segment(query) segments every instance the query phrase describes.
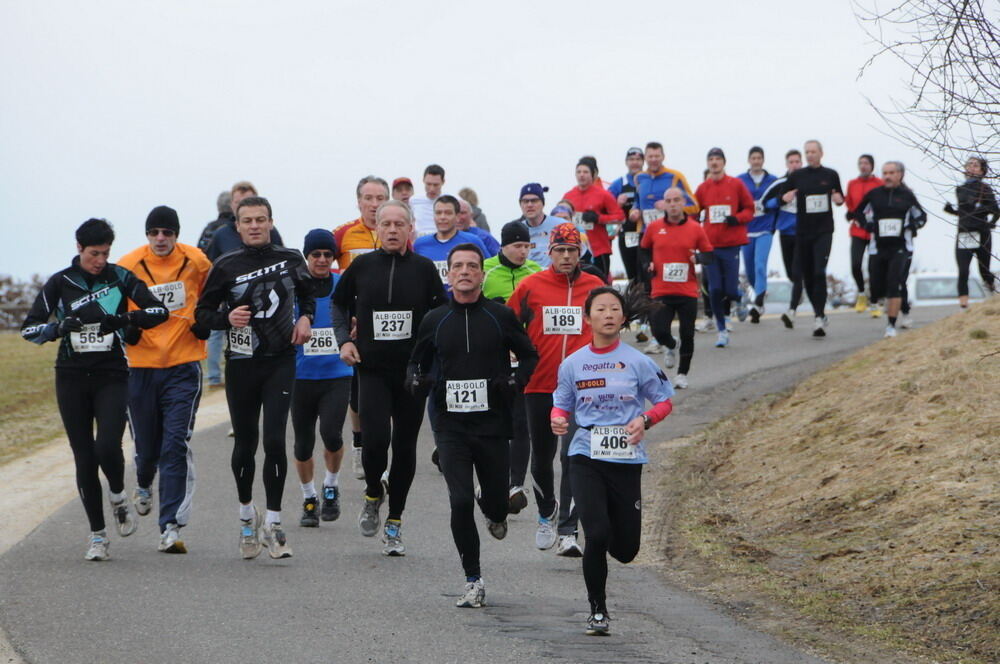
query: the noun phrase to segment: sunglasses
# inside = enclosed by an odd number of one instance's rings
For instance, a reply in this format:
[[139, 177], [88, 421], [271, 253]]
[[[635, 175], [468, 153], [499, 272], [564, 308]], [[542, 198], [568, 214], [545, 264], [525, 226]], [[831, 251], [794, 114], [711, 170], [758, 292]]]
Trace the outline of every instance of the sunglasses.
[[146, 231], [146, 235], [149, 237], [155, 237], [161, 234], [165, 237], [170, 238], [175, 236], [175, 231], [171, 229], [160, 229], [154, 228]]
[[334, 253], [331, 251], [315, 250], [317, 251], [310, 252], [309, 257], [318, 258], [334, 258]]

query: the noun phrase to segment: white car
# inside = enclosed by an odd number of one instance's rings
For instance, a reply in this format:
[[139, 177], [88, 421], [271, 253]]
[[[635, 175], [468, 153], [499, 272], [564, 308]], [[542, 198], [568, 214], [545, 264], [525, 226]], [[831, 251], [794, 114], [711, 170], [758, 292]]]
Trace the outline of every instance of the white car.
[[[910, 275], [907, 282], [909, 299], [912, 306], [923, 306], [952, 305], [957, 304], [958, 298], [957, 286], [958, 280], [958, 273], [948, 272], [924, 272]], [[986, 291], [977, 277], [970, 276], [969, 283], [969, 299], [970, 303], [980, 302], [986, 299]]]

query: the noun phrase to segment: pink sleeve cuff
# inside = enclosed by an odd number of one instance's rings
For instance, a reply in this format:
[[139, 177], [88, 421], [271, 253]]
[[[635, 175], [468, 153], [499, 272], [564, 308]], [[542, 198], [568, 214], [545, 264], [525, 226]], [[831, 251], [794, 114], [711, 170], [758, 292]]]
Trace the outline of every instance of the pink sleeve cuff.
[[555, 418], [560, 417], [570, 420], [570, 413], [562, 409], [555, 407], [553, 407], [550, 412], [550, 420]]
[[672, 411], [672, 403], [670, 399], [656, 404], [644, 414], [650, 418], [653, 425], [657, 424], [668, 416]]

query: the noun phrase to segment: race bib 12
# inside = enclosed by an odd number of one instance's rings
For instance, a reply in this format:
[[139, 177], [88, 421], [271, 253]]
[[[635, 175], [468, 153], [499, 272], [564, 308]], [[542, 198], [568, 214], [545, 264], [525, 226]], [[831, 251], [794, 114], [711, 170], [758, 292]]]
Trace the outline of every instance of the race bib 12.
[[823, 213], [829, 212], [830, 208], [829, 199], [829, 194], [819, 194], [815, 195], [809, 195], [805, 196], [805, 210], [806, 214]]

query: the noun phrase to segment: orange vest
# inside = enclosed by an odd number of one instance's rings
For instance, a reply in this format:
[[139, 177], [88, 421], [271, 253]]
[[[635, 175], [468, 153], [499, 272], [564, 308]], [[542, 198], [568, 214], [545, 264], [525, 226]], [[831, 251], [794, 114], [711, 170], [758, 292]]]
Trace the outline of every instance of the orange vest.
[[336, 247], [338, 265], [341, 271], [345, 270], [356, 257], [381, 247], [374, 230], [368, 229], [360, 218], [342, 225], [333, 230]]
[[[169, 312], [169, 319], [160, 325], [143, 331], [140, 343], [125, 348], [130, 368], [167, 368], [204, 359], [206, 355], [206, 343], [195, 337], [189, 328], [194, 322], [194, 309], [212, 264], [202, 251], [193, 246], [177, 243], [173, 251], [166, 257], [155, 256], [147, 244], [123, 256], [117, 263], [128, 269], [149, 286], [154, 295], [163, 302]], [[129, 310], [137, 309], [136, 305], [130, 301]]]

